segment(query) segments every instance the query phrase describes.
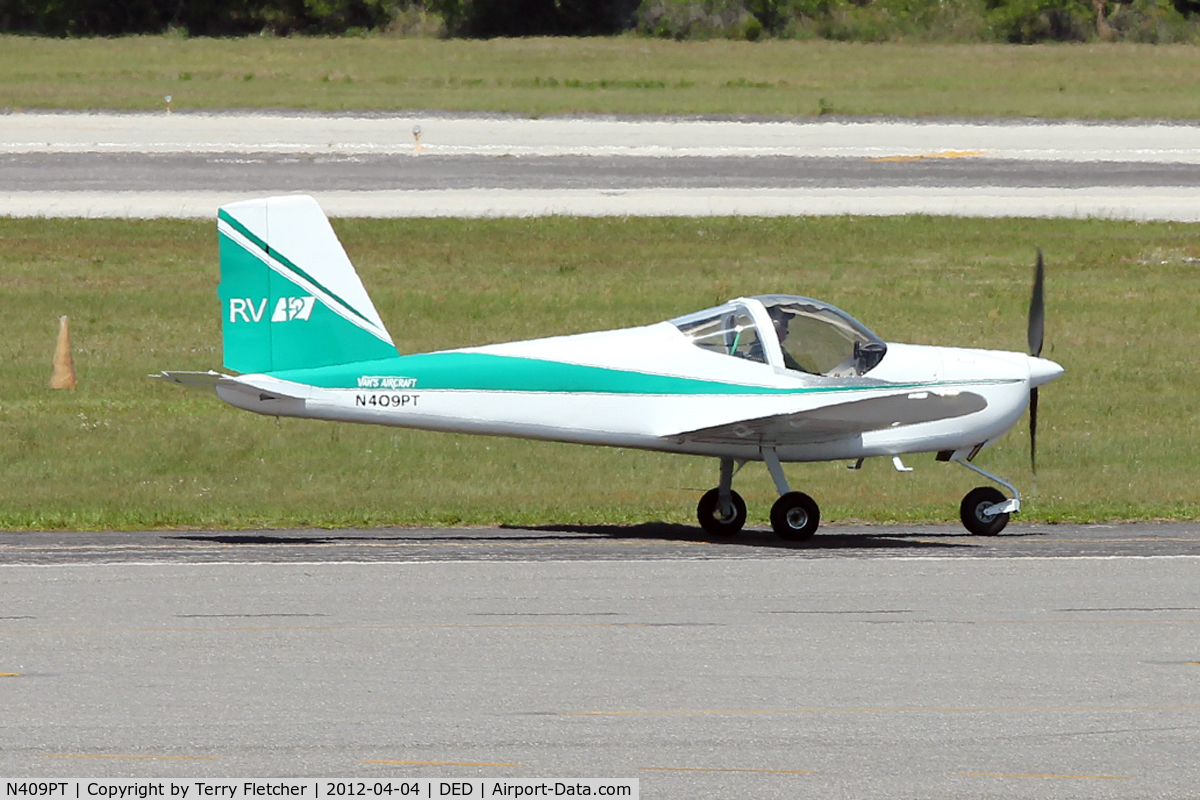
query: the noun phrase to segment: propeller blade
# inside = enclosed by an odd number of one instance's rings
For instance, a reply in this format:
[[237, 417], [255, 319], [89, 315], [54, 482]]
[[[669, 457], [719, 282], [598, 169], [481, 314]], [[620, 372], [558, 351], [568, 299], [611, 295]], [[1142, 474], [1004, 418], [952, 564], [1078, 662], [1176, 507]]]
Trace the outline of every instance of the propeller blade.
[[1028, 342], [1031, 356], [1038, 357], [1042, 351], [1044, 335], [1044, 264], [1042, 250], [1038, 247], [1037, 256], [1037, 262], [1030, 306], [1028, 328]]
[[1034, 387], [1030, 392], [1029, 410], [1030, 418], [1030, 423], [1029, 427], [1030, 435], [1030, 448], [1031, 470], [1036, 478], [1036, 445], [1038, 402], [1038, 388]]
[[[1034, 282], [1030, 304], [1028, 327], [1028, 342], [1032, 357], [1040, 357], [1044, 341], [1044, 260], [1042, 250], [1038, 247]], [[1038, 403], [1038, 387], [1030, 389], [1029, 407], [1030, 425], [1030, 454], [1031, 470], [1036, 481], [1036, 446]]]

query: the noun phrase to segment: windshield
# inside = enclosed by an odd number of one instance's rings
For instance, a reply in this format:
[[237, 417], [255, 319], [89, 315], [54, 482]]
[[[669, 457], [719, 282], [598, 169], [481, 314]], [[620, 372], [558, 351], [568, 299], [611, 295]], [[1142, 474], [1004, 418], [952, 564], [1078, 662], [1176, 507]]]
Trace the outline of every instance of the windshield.
[[709, 309], [671, 320], [692, 343], [701, 349], [767, 364], [767, 357], [751, 313], [743, 303], [733, 302], [720, 307]]
[[886, 352], [886, 345], [875, 334], [849, 315], [830, 305], [808, 298], [784, 295], [769, 295], [754, 298], [763, 304], [773, 324], [783, 354], [784, 366], [788, 369], [829, 376], [845, 377], [865, 374], [879, 363]]

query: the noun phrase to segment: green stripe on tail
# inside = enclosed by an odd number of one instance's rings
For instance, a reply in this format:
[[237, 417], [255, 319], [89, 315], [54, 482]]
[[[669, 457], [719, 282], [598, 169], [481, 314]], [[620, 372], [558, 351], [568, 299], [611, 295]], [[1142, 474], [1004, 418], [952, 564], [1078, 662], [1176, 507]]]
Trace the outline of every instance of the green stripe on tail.
[[[316, 368], [395, 357], [397, 352], [325, 216], [310, 197], [285, 197], [231, 204], [221, 209], [218, 222], [221, 277], [219, 296], [221, 301], [225, 367], [245, 374]], [[357, 296], [356, 307], [346, 297]]]

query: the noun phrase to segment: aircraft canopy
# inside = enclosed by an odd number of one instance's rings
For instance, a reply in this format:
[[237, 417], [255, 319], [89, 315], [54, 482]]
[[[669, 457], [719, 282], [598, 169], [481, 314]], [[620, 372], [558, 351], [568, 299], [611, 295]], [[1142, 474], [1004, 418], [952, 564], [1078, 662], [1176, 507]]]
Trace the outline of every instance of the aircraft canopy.
[[810, 374], [838, 377], [862, 376], [876, 366], [886, 353], [886, 345], [881, 339], [851, 316], [831, 305], [810, 298], [786, 295], [766, 295], [749, 298], [738, 298], [720, 306], [670, 320], [694, 345], [706, 350]]

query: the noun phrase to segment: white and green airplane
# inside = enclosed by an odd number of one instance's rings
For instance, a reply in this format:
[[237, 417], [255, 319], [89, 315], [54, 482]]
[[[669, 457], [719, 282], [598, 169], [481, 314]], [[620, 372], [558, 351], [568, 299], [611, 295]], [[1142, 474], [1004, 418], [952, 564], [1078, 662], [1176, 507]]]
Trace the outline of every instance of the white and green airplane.
[[886, 343], [851, 316], [824, 302], [785, 294], [738, 298], [717, 306], [653, 325], [401, 356], [323, 211], [310, 196], [284, 196], [226, 204], [218, 214], [225, 369], [241, 374], [166, 372], [154, 377], [211, 388], [227, 403], [260, 414], [635, 448], [716, 457], [720, 462], [719, 485], [699, 499], [698, 522], [710, 534], [736, 534], [746, 522], [746, 504], [732, 486], [733, 474], [748, 461], [764, 461], [780, 495], [769, 515], [775, 532], [787, 540], [808, 540], [819, 526], [820, 512], [812, 497], [790, 489], [781, 463], [845, 460], [858, 469], [866, 457], [887, 456], [904, 472], [903, 454], [934, 452], [1011, 490], [1011, 499], [992, 487], [975, 488], [961, 501], [961, 521], [973, 534], [998, 534], [1021, 505], [1016, 487], [970, 463], [979, 452], [1009, 430], [1031, 407], [1031, 448], [1036, 439], [1037, 388], [1063, 374], [1060, 365], [1040, 357], [1043, 326], [1041, 253], [1038, 260], [1029, 325], [1031, 354]]

